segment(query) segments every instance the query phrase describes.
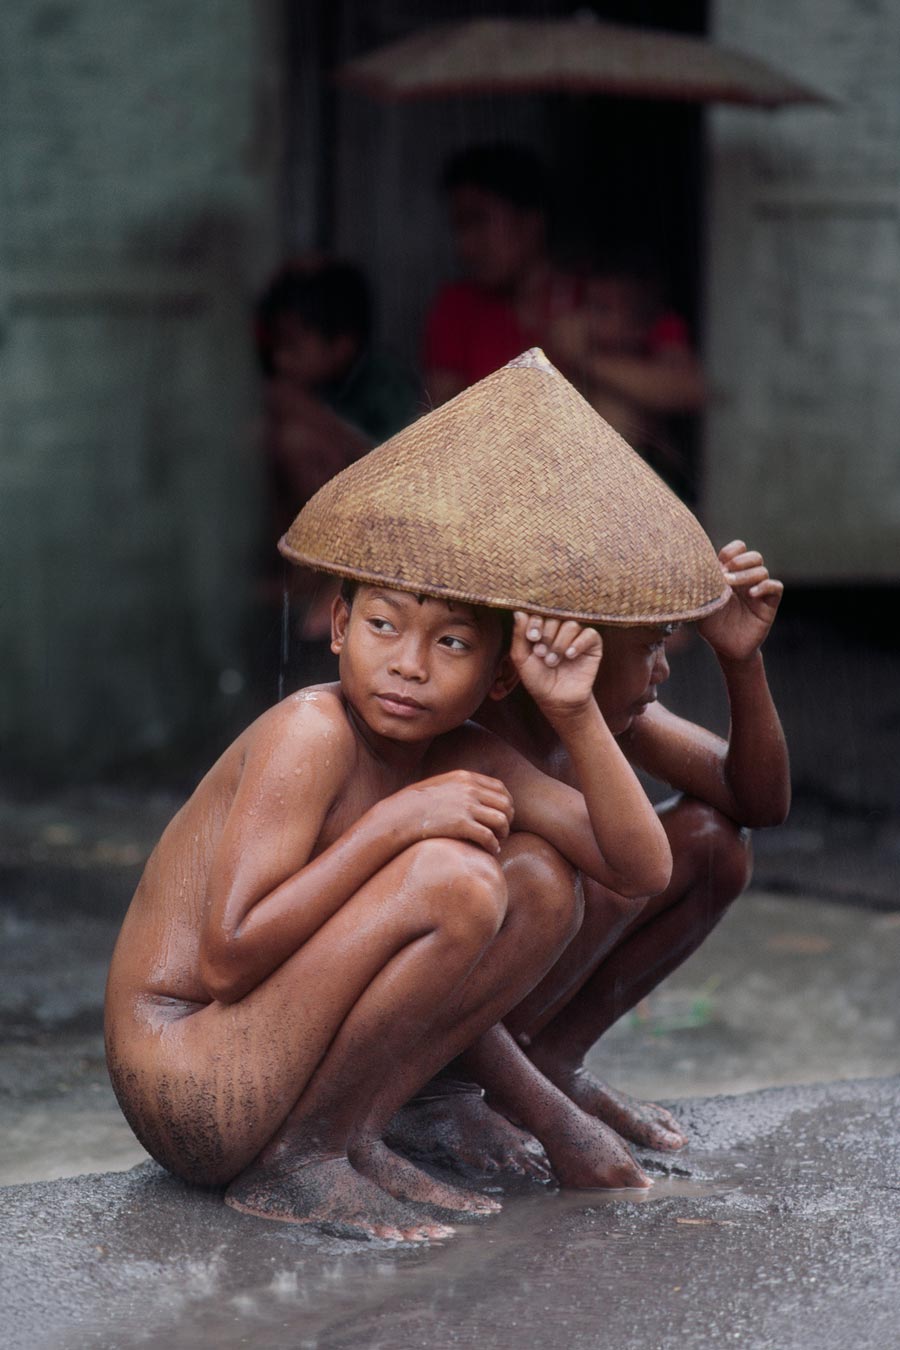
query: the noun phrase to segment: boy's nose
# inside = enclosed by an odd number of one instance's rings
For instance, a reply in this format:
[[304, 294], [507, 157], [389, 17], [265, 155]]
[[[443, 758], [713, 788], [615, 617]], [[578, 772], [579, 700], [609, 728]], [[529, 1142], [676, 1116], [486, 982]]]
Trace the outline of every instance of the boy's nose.
[[394, 653], [391, 663], [391, 671], [399, 676], [402, 680], [421, 682], [427, 679], [427, 666], [425, 658], [425, 649], [423, 644], [413, 642], [404, 644]]
[[655, 685], [665, 682], [669, 677], [670, 673], [670, 669], [666, 655], [664, 650], [657, 655], [654, 665], [651, 677], [651, 682]]

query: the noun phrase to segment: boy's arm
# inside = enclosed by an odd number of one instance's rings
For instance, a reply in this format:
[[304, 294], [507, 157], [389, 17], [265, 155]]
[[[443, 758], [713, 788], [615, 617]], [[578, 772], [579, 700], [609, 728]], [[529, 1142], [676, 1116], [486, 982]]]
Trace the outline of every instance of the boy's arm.
[[757, 827], [781, 824], [790, 806], [789, 760], [783, 730], [769, 690], [760, 648], [774, 620], [784, 585], [770, 577], [759, 553], [747, 550], [743, 541], [733, 541], [718, 554], [733, 595], [726, 606], [697, 627], [718, 657], [730, 703], [731, 723], [728, 741], [657, 706], [651, 706], [621, 741], [627, 754], [646, 771], [674, 787], [712, 805], [740, 825]]
[[201, 975], [211, 997], [226, 1003], [240, 999], [292, 955], [377, 872], [416, 841], [434, 837], [462, 838], [495, 854], [508, 831], [512, 811], [509, 796], [501, 784], [474, 773], [454, 773], [416, 784], [377, 802], [315, 858], [310, 858], [331, 809], [338, 800], [355, 763], [356, 745], [339, 704], [326, 697], [283, 704], [251, 743], [234, 799], [216, 848], [208, 880], [201, 944]]
[[647, 356], [612, 353], [597, 353], [586, 362], [586, 375], [596, 383], [630, 399], [649, 411], [671, 415], [692, 413], [701, 409], [705, 401], [705, 387], [701, 367], [691, 352], [685, 349], [669, 349], [659, 354]]
[[603, 719], [591, 690], [603, 648], [599, 633], [575, 623], [517, 614], [511, 654], [523, 683], [557, 733], [572, 761], [581, 793], [543, 774], [505, 743], [493, 738], [486, 766], [510, 788], [515, 806], [515, 828], [541, 835], [575, 865], [596, 880], [625, 896], [656, 894], [668, 885], [672, 862], [667, 837], [645, 793]]

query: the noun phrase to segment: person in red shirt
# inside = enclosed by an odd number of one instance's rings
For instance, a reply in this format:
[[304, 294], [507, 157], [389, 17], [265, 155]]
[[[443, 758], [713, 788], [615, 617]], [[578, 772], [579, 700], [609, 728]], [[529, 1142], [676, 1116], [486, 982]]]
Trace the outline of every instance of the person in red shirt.
[[702, 368], [693, 348], [685, 320], [662, 302], [662, 287], [651, 262], [636, 251], [620, 249], [597, 258], [585, 272], [580, 303], [555, 319], [547, 341], [556, 362], [600, 414], [632, 445], [678, 494], [691, 502], [695, 486], [683, 420], [701, 411], [706, 397]]
[[519, 145], [498, 143], [469, 147], [450, 158], [441, 181], [447, 198], [455, 247], [465, 278], [441, 287], [426, 318], [423, 357], [426, 388], [433, 405], [439, 405], [535, 345], [552, 349], [551, 335], [554, 322], [578, 303], [579, 282], [553, 265], [547, 250], [548, 183], [544, 167], [534, 151]]

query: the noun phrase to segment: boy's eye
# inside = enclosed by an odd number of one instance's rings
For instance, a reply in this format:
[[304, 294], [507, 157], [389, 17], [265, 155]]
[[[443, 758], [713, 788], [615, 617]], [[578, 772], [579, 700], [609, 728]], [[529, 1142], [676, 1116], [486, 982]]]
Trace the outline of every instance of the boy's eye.
[[369, 620], [370, 625], [378, 632], [395, 632], [393, 624], [386, 619], [378, 617], [374, 617]]
[[438, 641], [443, 645], [454, 651], [468, 651], [470, 648], [469, 644], [458, 636], [449, 634], [444, 636]]

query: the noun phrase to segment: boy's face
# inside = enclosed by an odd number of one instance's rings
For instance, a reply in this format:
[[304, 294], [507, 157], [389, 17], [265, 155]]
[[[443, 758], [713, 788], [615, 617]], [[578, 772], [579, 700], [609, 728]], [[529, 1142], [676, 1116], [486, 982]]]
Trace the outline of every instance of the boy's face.
[[457, 255], [468, 276], [477, 283], [492, 289], [507, 290], [514, 286], [521, 276], [543, 250], [544, 224], [541, 212], [520, 209], [490, 192], [474, 186], [461, 185], [450, 194], [449, 206], [451, 226]]
[[273, 336], [272, 359], [276, 374], [307, 390], [313, 390], [340, 378], [346, 373], [356, 356], [359, 344], [351, 334], [341, 334], [330, 338], [307, 325], [297, 316], [288, 314], [278, 317]]
[[500, 677], [502, 632], [499, 614], [461, 603], [425, 598], [420, 601], [414, 594], [359, 584], [350, 605], [341, 597], [334, 602], [332, 650], [339, 654], [342, 691], [353, 710], [378, 737], [410, 744], [428, 740], [462, 725], [472, 715]]
[[623, 628], [604, 626], [599, 629], [603, 639], [603, 655], [594, 685], [595, 698], [613, 735], [622, 735], [657, 697], [657, 687], [667, 679], [670, 673], [665, 650], [665, 642], [672, 630], [670, 625]]

